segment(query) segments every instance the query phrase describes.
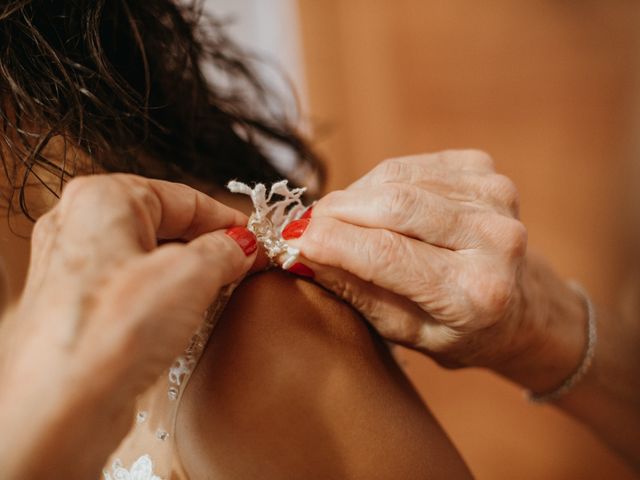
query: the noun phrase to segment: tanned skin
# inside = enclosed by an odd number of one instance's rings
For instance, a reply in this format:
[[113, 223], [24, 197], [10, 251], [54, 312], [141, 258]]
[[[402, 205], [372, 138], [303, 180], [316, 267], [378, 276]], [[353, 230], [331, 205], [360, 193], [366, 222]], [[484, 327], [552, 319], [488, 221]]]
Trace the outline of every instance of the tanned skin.
[[461, 457], [393, 359], [388, 348], [353, 309], [313, 283], [279, 271], [271, 271], [249, 277], [234, 293], [185, 392], [179, 412], [177, 438], [179, 453], [190, 478], [259, 479], [461, 479], [472, 477]]

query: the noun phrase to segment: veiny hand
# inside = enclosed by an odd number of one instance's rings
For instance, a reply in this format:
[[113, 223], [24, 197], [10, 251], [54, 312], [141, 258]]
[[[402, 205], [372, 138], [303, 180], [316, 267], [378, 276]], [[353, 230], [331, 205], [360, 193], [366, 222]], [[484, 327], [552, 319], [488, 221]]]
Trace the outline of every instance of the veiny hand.
[[451, 366], [473, 365], [491, 366], [517, 354], [518, 350], [525, 347], [529, 326], [523, 323], [522, 273], [527, 243], [527, 231], [518, 218], [518, 192], [513, 183], [506, 177], [495, 172], [492, 160], [487, 154], [477, 151], [448, 151], [439, 153], [386, 160], [345, 190], [332, 192], [317, 202], [310, 218], [296, 221], [289, 225], [284, 233], [290, 244], [300, 248], [306, 264], [313, 269], [317, 281], [353, 305], [389, 340], [426, 352], [444, 364]]
[[[584, 355], [587, 338], [587, 312], [584, 298], [571, 288], [539, 257], [526, 252], [526, 229], [518, 219], [518, 193], [511, 180], [495, 172], [491, 157], [479, 151], [449, 151], [440, 153], [387, 160], [345, 190], [331, 193], [317, 202], [309, 218], [292, 222], [283, 233], [302, 253], [301, 263], [291, 268], [296, 274], [315, 275], [315, 280], [353, 305], [389, 340], [423, 351], [448, 366], [484, 366], [535, 392], [552, 392], [576, 371]], [[569, 393], [554, 403], [583, 422], [640, 471], [640, 401], [638, 348], [640, 336], [638, 301], [627, 301], [622, 311], [597, 306], [598, 341], [591, 369]]]
[[127, 430], [131, 422], [134, 399], [183, 351], [221, 287], [234, 281], [248, 271], [256, 259], [256, 238], [242, 226], [248, 221], [244, 215], [187, 186], [116, 173], [80, 178], [70, 181], [57, 205], [35, 224], [32, 241], [32, 258], [26, 286], [17, 308], [4, 320], [0, 334], [0, 415], [3, 439], [0, 457], [0, 471], [9, 478], [98, 478], [99, 468]]

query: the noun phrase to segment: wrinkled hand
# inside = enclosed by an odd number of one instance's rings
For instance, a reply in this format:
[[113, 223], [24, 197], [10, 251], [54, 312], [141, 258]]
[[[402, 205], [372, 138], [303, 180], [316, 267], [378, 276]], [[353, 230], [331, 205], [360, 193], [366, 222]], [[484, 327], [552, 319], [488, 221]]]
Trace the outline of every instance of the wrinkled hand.
[[332, 192], [317, 202], [310, 218], [291, 223], [284, 233], [292, 245], [300, 248], [304, 262], [313, 269], [317, 281], [353, 305], [389, 340], [426, 352], [447, 366], [491, 366], [517, 354], [519, 348], [526, 348], [527, 327], [522, 325], [522, 270], [527, 241], [527, 231], [518, 218], [518, 193], [513, 183], [506, 177], [495, 172], [492, 160], [487, 154], [477, 151], [447, 151], [440, 153], [398, 158], [385, 161], [345, 190]]
[[[314, 279], [353, 305], [388, 339], [427, 353], [446, 366], [485, 366], [535, 393], [556, 392], [582, 365], [588, 342], [589, 307], [583, 295], [567, 285], [543, 258], [526, 253], [526, 230], [518, 218], [518, 193], [510, 179], [496, 173], [490, 157], [479, 151], [449, 151], [387, 160], [345, 190], [331, 193], [315, 204], [310, 218], [294, 221], [282, 232], [290, 244], [300, 248], [303, 256], [290, 270], [302, 275], [316, 274]], [[600, 438], [629, 461], [632, 468], [640, 469], [640, 392], [638, 381], [640, 368], [637, 290], [628, 289], [624, 309], [596, 307], [598, 342], [591, 366], [583, 378], [554, 403], [593, 430]]]
[[[4, 435], [11, 435], [12, 448], [0, 456], [0, 470], [12, 478], [39, 478], [38, 465], [47, 467], [47, 474], [62, 478], [97, 478], [101, 464], [129, 427], [134, 397], [145, 389], [183, 351], [221, 287], [234, 281], [248, 271], [256, 258], [256, 240], [245, 228], [225, 229], [247, 223], [246, 216], [187, 186], [133, 176], [117, 174], [78, 178], [69, 183], [57, 205], [35, 224], [32, 240], [32, 257], [25, 289], [16, 310], [4, 320], [0, 334], [0, 408]], [[19, 465], [21, 460], [35, 470], [25, 473]], [[56, 469], [56, 461], [70, 460], [63, 469]]]

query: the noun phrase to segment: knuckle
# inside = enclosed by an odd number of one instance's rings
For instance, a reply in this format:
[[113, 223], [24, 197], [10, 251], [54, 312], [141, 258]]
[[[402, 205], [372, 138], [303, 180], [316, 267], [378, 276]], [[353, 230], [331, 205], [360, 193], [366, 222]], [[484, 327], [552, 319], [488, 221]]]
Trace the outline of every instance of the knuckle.
[[492, 157], [486, 152], [482, 150], [476, 149], [467, 149], [457, 152], [465, 158], [469, 165], [475, 166], [486, 169], [493, 170], [495, 169], [495, 163]]
[[480, 312], [489, 317], [494, 317], [507, 310], [514, 296], [516, 287], [516, 282], [515, 275], [510, 272], [505, 270], [504, 272], [492, 274], [483, 280], [482, 287], [475, 290], [473, 302], [480, 311]]
[[528, 233], [524, 224], [516, 220], [509, 220], [502, 232], [503, 244], [510, 259], [522, 258], [526, 252], [528, 237]]
[[[129, 191], [129, 200], [137, 206], [145, 207], [149, 207], [153, 208], [158, 201], [157, 197], [151, 192], [148, 188], [140, 186], [133, 186]], [[146, 212], [149, 208], [144, 208]]]
[[102, 175], [95, 175], [76, 177], [67, 184], [63, 192], [61, 199], [61, 204], [68, 204], [78, 202], [84, 203], [93, 201], [102, 203], [119, 199], [120, 198], [118, 186], [111, 175], [106, 174]]
[[96, 177], [90, 176], [78, 176], [80, 177], [75, 177], [68, 182], [65, 187], [63, 192], [62, 199], [73, 197], [85, 194], [87, 192], [93, 190], [93, 186], [100, 180], [96, 180]]
[[397, 237], [393, 232], [386, 230], [379, 230], [372, 241], [367, 243], [366, 253], [367, 269], [364, 280], [371, 281], [378, 276], [380, 268], [387, 269], [393, 265], [398, 255], [398, 251], [400, 247]]
[[423, 155], [423, 158], [431, 160], [432, 163], [442, 168], [449, 169], [452, 165], [456, 167], [462, 164], [462, 165], [470, 163], [466, 150], [447, 149]]
[[514, 281], [512, 277], [504, 275], [495, 277], [492, 281], [488, 282], [486, 294], [486, 300], [488, 309], [493, 312], [501, 312], [505, 310], [509, 304], [513, 295], [514, 287]]
[[32, 231], [31, 240], [33, 245], [36, 246], [41, 245], [45, 240], [47, 238], [55, 232], [57, 223], [57, 212], [54, 208], [40, 217], [35, 223]]
[[400, 228], [406, 221], [408, 212], [413, 212], [416, 206], [417, 200], [417, 195], [414, 189], [409, 188], [404, 185], [390, 185], [385, 187], [381, 202], [380, 209], [389, 224]]
[[504, 175], [496, 174], [491, 177], [489, 185], [490, 194], [501, 204], [506, 206], [511, 211], [516, 212], [519, 205], [519, 192], [514, 182], [509, 178]]
[[114, 184], [114, 176], [107, 174], [99, 174], [97, 175], [87, 175], [73, 178], [67, 185], [65, 189], [65, 193], [70, 194], [83, 194], [92, 192], [97, 189], [106, 187], [113, 188]]
[[123, 201], [132, 206], [138, 207], [142, 204], [149, 205], [158, 200], [152, 191], [143, 182], [135, 181], [138, 178], [133, 175], [121, 174], [99, 174], [93, 175], [76, 177], [67, 184], [63, 192], [62, 201], [69, 203], [80, 200], [83, 201], [98, 200], [102, 203], [116, 204]]
[[128, 181], [128, 177], [122, 176], [119, 177], [115, 176], [113, 178], [119, 183], [123, 191], [126, 192], [126, 199], [132, 206], [137, 207], [145, 206], [154, 207], [158, 199], [151, 189], [146, 185], [144, 183]]
[[344, 190], [335, 190], [328, 193], [321, 198], [318, 203], [314, 208], [315, 212], [317, 212], [320, 206], [327, 209], [331, 211], [333, 207], [338, 207], [343, 204], [342, 199], [344, 194]]
[[397, 158], [390, 158], [392, 159], [387, 159], [381, 162], [374, 170], [378, 177], [385, 181], [392, 181], [397, 178], [401, 177], [407, 166]]

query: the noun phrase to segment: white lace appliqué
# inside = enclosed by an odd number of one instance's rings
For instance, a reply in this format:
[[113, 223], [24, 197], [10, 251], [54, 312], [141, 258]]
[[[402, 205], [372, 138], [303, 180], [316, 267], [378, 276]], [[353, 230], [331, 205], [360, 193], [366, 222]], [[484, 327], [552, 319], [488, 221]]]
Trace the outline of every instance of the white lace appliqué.
[[[300, 200], [307, 188], [296, 188], [290, 189], [287, 185], [287, 179], [272, 184], [268, 194], [265, 186], [259, 182], [252, 188], [242, 182], [234, 181], [229, 182], [227, 187], [231, 192], [248, 195], [252, 200], [254, 211], [250, 217], [247, 228], [255, 234], [258, 242], [262, 244], [271, 261], [279, 265], [286, 270], [295, 263], [299, 255], [299, 250], [287, 244], [282, 237], [282, 231], [288, 223], [300, 217], [307, 208]], [[283, 197], [275, 200], [275, 196]]]
[[135, 461], [129, 470], [123, 467], [119, 460], [114, 461], [111, 473], [104, 471], [104, 480], [161, 480], [161, 478], [153, 474], [153, 464], [149, 455], [143, 455]]

